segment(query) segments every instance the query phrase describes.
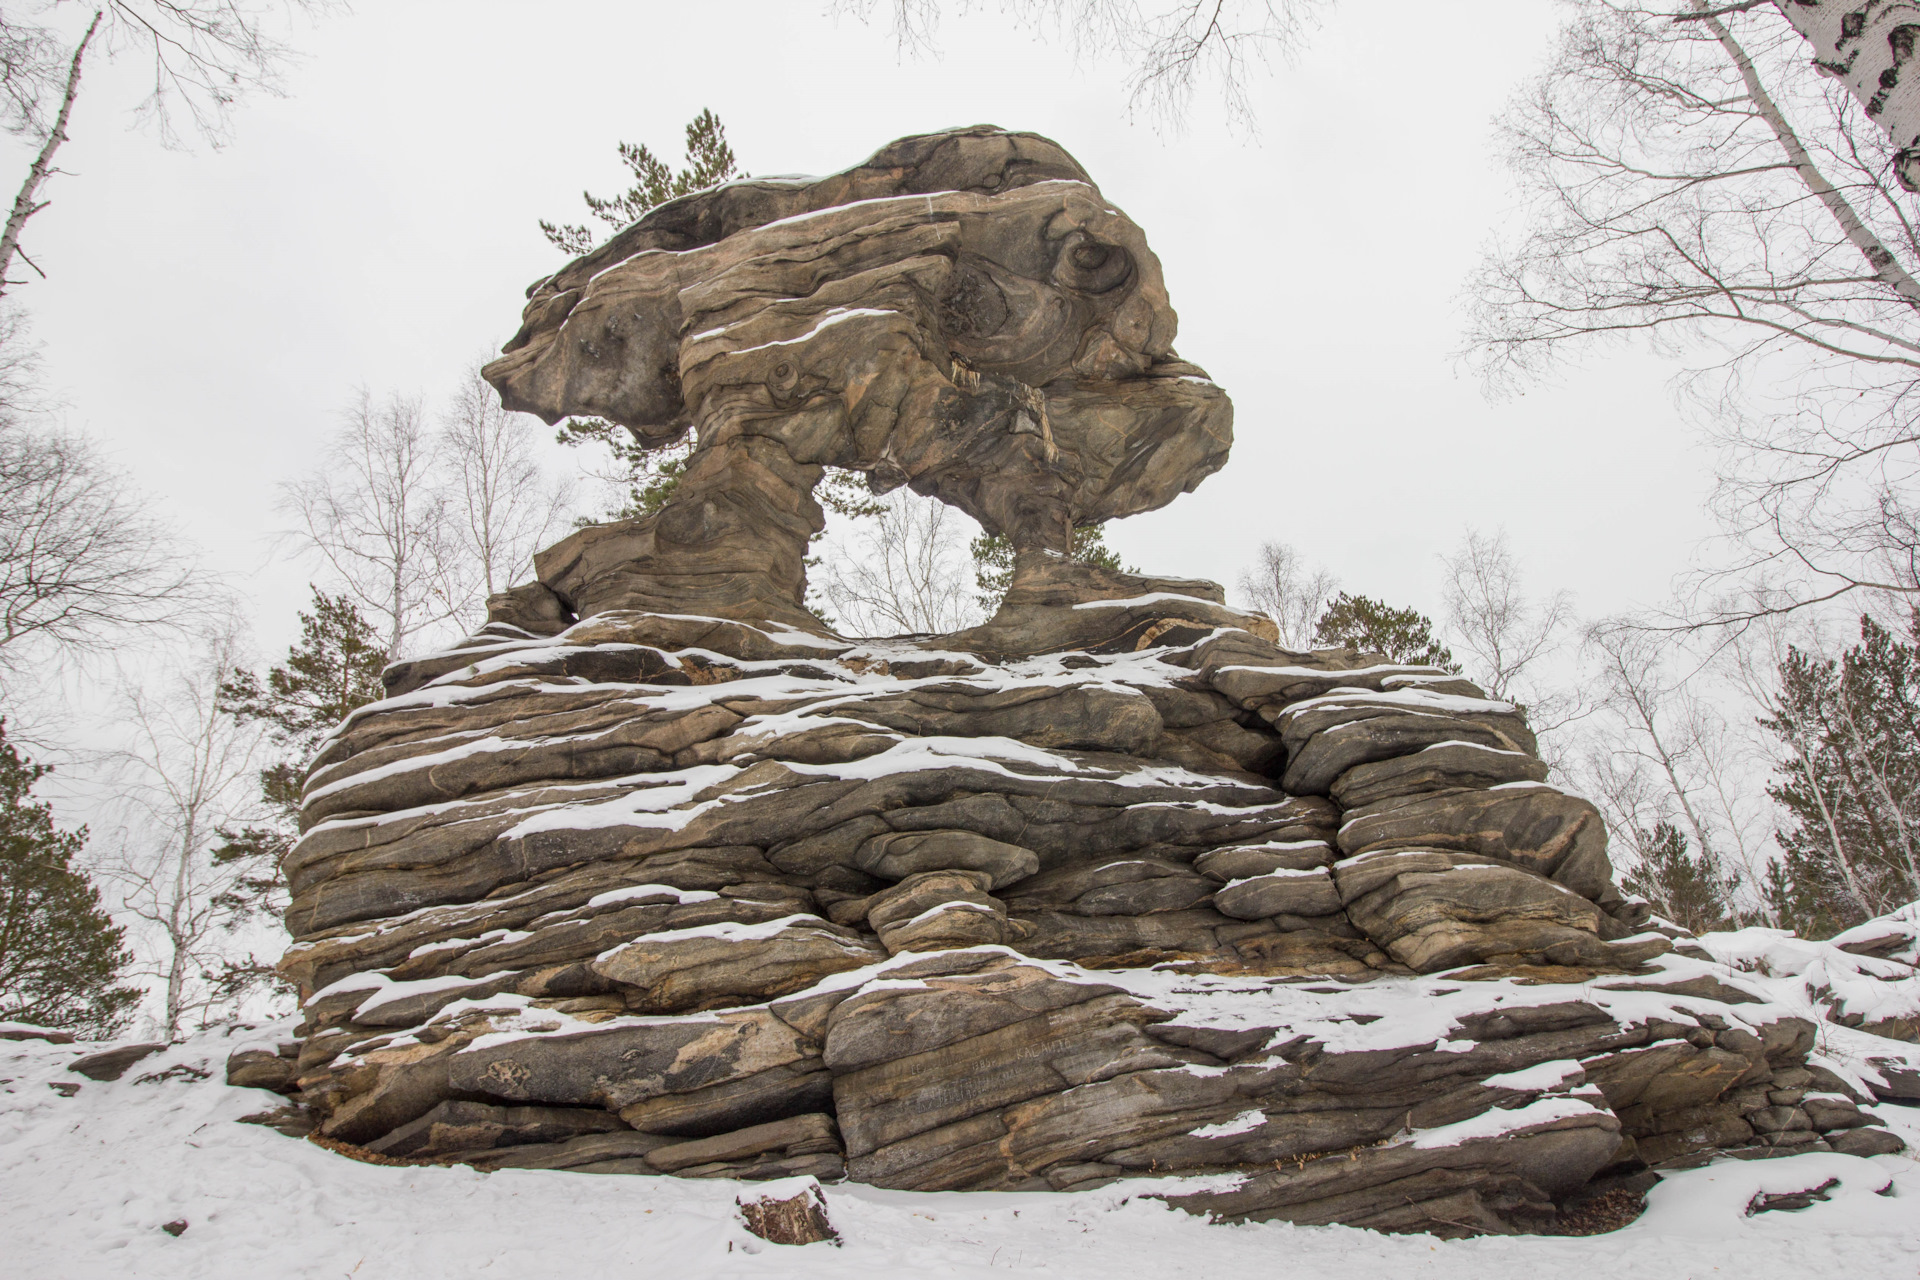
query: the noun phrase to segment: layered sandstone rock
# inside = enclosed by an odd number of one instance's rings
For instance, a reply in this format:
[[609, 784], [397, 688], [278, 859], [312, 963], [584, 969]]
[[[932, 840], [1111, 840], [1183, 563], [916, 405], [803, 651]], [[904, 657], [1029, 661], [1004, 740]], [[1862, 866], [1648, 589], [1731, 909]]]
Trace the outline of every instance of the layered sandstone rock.
[[[396, 696], [355, 713], [316, 762], [309, 804], [316, 818], [289, 863], [299, 941], [283, 964], [307, 997], [295, 1085], [328, 1135], [387, 1153], [503, 1166], [757, 1178], [803, 1173], [919, 1189], [1074, 1187], [1141, 1173], [1247, 1171], [1242, 1188], [1172, 1197], [1206, 1212], [1439, 1230], [1536, 1228], [1592, 1180], [1693, 1161], [1719, 1150], [1885, 1149], [1894, 1140], [1804, 1066], [1814, 1027], [1704, 960], [1680, 955], [1614, 887], [1590, 806], [1536, 781], [1490, 782], [1477, 757], [1434, 746], [1489, 724], [1516, 735], [1511, 709], [1467, 694], [1455, 677], [1337, 654], [1288, 655], [1240, 630], [1181, 646], [1108, 647], [999, 662], [907, 642], [853, 643], [710, 620], [608, 613], [548, 639], [495, 626], [440, 662], [396, 670]], [[1330, 700], [1398, 716], [1461, 717], [1402, 743], [1427, 789], [1349, 809], [1332, 798], [1342, 780], [1383, 761], [1351, 763], [1316, 795], [1283, 791], [1284, 725], [1303, 725]], [[1115, 606], [1115, 634], [1132, 636], [1155, 606]]]
[[[1201, 1213], [1455, 1232], [1545, 1228], [1569, 1196], [1721, 1151], [1885, 1148], [1893, 1139], [1804, 1065], [1815, 1027], [1696, 953], [1617, 891], [1593, 806], [1551, 787], [1522, 714], [1455, 675], [1347, 652], [1287, 653], [1211, 584], [1110, 574], [1061, 557], [1069, 526], [1162, 505], [1220, 465], [1229, 437], [1225, 396], [1172, 352], [1173, 318], [1145, 239], [1051, 142], [979, 128], [901, 142], [835, 178], [737, 183], [672, 203], [534, 290], [522, 333], [490, 373], [514, 408], [606, 414], [652, 440], [701, 433], [687, 482], [658, 517], [586, 530], [539, 558], [540, 581], [495, 598], [491, 624], [453, 649], [390, 668], [388, 698], [353, 713], [311, 763], [300, 840], [287, 859], [294, 944], [281, 965], [305, 1003], [299, 1046], [235, 1062], [238, 1074], [297, 1094], [327, 1136], [389, 1156], [509, 1167], [758, 1179], [810, 1173], [908, 1189], [1069, 1189], [1134, 1175], [1235, 1173], [1162, 1193]], [[1017, 545], [1015, 585], [993, 620], [954, 636], [855, 641], [829, 634], [801, 605], [800, 554], [819, 517], [808, 492], [828, 464], [954, 501]]]

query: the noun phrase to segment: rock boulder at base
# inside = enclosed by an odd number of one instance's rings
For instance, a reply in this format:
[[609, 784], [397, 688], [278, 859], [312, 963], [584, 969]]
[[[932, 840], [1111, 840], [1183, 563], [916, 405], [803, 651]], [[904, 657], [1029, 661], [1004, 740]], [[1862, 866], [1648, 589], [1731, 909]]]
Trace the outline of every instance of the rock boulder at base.
[[68, 1070], [96, 1081], [107, 1082], [118, 1080], [136, 1063], [167, 1048], [166, 1043], [141, 1043], [122, 1046], [82, 1056], [69, 1064]]

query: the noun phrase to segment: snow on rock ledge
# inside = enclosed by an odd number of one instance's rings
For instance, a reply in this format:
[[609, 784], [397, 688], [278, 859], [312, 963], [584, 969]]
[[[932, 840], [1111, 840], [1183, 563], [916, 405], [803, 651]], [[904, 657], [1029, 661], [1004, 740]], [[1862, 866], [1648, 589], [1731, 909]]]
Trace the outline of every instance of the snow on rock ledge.
[[[1245, 632], [1220, 630], [1186, 646], [992, 660], [943, 658], [927, 673], [912, 642], [866, 643], [857, 664], [835, 655], [754, 660], [701, 650], [702, 683], [665, 683], [690, 652], [659, 649], [652, 682], [548, 675], [577, 649], [621, 660], [658, 619], [625, 614], [512, 648], [356, 714], [321, 759], [338, 783], [368, 757], [396, 807], [323, 817], [290, 858], [303, 934], [282, 965], [308, 996], [290, 1091], [334, 1138], [380, 1151], [504, 1168], [768, 1178], [806, 1175], [917, 1190], [1092, 1188], [1120, 1178], [1226, 1175], [1169, 1198], [1200, 1213], [1452, 1232], [1544, 1229], [1589, 1184], [1740, 1154], [1892, 1149], [1856, 1075], [1806, 1061], [1820, 1013], [1804, 992], [1734, 953], [1787, 940], [1705, 938], [1719, 963], [1677, 955], [1615, 889], [1585, 803], [1544, 787], [1493, 788], [1475, 773], [1355, 810], [1275, 786], [1280, 757], [1265, 718], [1211, 686], [1219, 659], [1366, 668], [1366, 659], [1285, 654]], [[471, 741], [467, 707], [487, 730], [539, 743], [566, 775], [447, 793], [446, 740]], [[599, 725], [644, 725], [681, 743], [650, 769], [560, 749], [589, 702]], [[1885, 983], [1900, 962], [1820, 944], [1824, 968]]]

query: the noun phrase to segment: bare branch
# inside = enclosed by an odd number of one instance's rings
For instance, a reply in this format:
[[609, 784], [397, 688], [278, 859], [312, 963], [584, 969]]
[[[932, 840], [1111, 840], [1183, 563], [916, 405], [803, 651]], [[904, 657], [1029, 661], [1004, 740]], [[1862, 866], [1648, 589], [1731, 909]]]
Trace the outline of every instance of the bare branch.
[[35, 433], [22, 426], [0, 423], [0, 676], [15, 676], [32, 656], [72, 657], [99, 652], [133, 628], [175, 628], [190, 620], [207, 601], [207, 587], [171, 532], [146, 513], [143, 500], [124, 478], [101, 465], [92, 446], [77, 438]]
[[1677, 23], [1702, 20], [1747, 12], [1764, 4], [1770, 4], [1774, 0], [1740, 0], [1740, 2], [1692, 12], [1676, 14], [1671, 20]]
[[1662, 823], [1684, 832], [1711, 875], [1753, 886], [1766, 864], [1772, 814], [1751, 778], [1760, 762], [1745, 717], [1729, 718], [1702, 689], [1699, 669], [1679, 674], [1672, 667], [1673, 643], [1636, 627], [1613, 622], [1589, 627], [1584, 648], [1597, 665], [1598, 713], [1584, 728], [1570, 769], [1579, 788], [1599, 807], [1615, 846], [1631, 861], [1648, 862]]
[[[1066, 45], [1077, 58], [1116, 56], [1127, 64], [1130, 102], [1156, 117], [1178, 125], [1201, 84], [1214, 83], [1231, 118], [1248, 127], [1254, 123], [1249, 93], [1254, 75], [1276, 57], [1290, 56], [1326, 0], [999, 0], [993, 7], [1014, 27]], [[831, 0], [828, 11], [869, 21], [877, 10], [886, 10], [902, 52], [925, 53], [936, 50], [939, 21], [948, 11], [961, 15], [990, 7], [980, 0]]]
[[453, 557], [450, 592], [467, 629], [476, 628], [481, 620], [473, 611], [491, 595], [514, 585], [515, 577], [530, 565], [531, 556], [564, 530], [572, 499], [568, 487], [548, 483], [533, 455], [534, 418], [504, 410], [496, 393], [480, 378], [478, 362], [470, 368], [442, 422], [437, 444], [446, 472], [449, 536]]
[[126, 738], [116, 754], [116, 792], [123, 823], [113, 849], [104, 860], [101, 873], [120, 888], [122, 909], [139, 923], [136, 942], [145, 962], [139, 971], [157, 984], [166, 1036], [179, 1037], [189, 1016], [210, 1010], [222, 997], [215, 975], [236, 944], [223, 930], [223, 899], [243, 872], [236, 864], [218, 864], [211, 855], [222, 827], [242, 824], [254, 816], [260, 730], [223, 713], [218, 695], [221, 682], [245, 660], [232, 624], [201, 637], [192, 654], [175, 663], [152, 689], [127, 676], [119, 717]]
[[1254, 563], [1242, 571], [1237, 585], [1248, 606], [1272, 619], [1279, 630], [1279, 643], [1284, 647], [1301, 653], [1312, 649], [1316, 623], [1338, 589], [1338, 579], [1323, 569], [1309, 570], [1301, 555], [1288, 544], [1270, 541], [1260, 544]]
[[841, 630], [855, 635], [924, 634], [958, 631], [979, 621], [971, 589], [971, 566], [955, 510], [944, 503], [898, 489], [880, 501], [881, 512], [863, 521], [847, 541], [830, 541], [821, 555], [825, 570], [822, 593]]
[[315, 17], [339, 7], [339, 0], [280, 0], [276, 4], [254, 0], [107, 0], [112, 54], [131, 54], [146, 62], [152, 71], [149, 90], [137, 109], [137, 117], [152, 124], [165, 144], [176, 145], [182, 136], [175, 117], [184, 112], [194, 134], [217, 146], [227, 140], [231, 108], [248, 92], [280, 93], [280, 69], [294, 54], [278, 35], [279, 14], [304, 13]]
[[1911, 427], [1920, 399], [1920, 241], [1908, 200], [1891, 179], [1892, 150], [1858, 105], [1806, 64], [1804, 42], [1770, 5], [1713, 8], [1706, 0], [1577, 0], [1552, 66], [1506, 111], [1499, 126], [1530, 207], [1526, 234], [1489, 252], [1473, 281], [1472, 357], [1494, 387], [1513, 385], [1596, 343], [1639, 337], [1657, 354], [1689, 359], [1681, 401], [1705, 421], [1720, 453], [1714, 509], [1726, 531], [1718, 562], [1688, 584], [1696, 603], [1676, 625], [1745, 624], [1759, 609], [1817, 606], [1856, 591], [1920, 592], [1920, 439]]
[[1453, 555], [1441, 557], [1446, 574], [1442, 590], [1449, 632], [1471, 661], [1469, 671], [1494, 697], [1524, 705], [1531, 725], [1543, 735], [1591, 713], [1592, 707], [1578, 690], [1546, 687], [1538, 680], [1539, 669], [1559, 652], [1574, 621], [1572, 597], [1563, 590], [1536, 601], [1525, 592], [1521, 570], [1503, 531], [1490, 537], [1469, 529]]
[[83, 61], [90, 50], [104, 46], [106, 57], [134, 56], [151, 66], [152, 83], [135, 116], [153, 126], [166, 146], [182, 141], [175, 117], [184, 111], [195, 135], [218, 147], [226, 139], [231, 107], [248, 91], [279, 92], [278, 70], [293, 54], [274, 34], [279, 14], [326, 12], [343, 0], [93, 0], [91, 19], [74, 45], [57, 19], [50, 24], [20, 18], [20, 9], [34, 9], [40, 17], [55, 19], [64, 0], [24, 0], [0, 15], [0, 126], [41, 143], [0, 234], [0, 293], [4, 293], [15, 256], [26, 260], [19, 247], [26, 221], [46, 207], [38, 192], [55, 172], [54, 156], [68, 139], [67, 128], [80, 87]]
[[451, 503], [441, 479], [436, 440], [426, 431], [421, 402], [395, 395], [378, 404], [363, 388], [317, 470], [282, 487], [282, 507], [299, 521], [292, 540], [320, 561], [329, 576], [386, 636], [389, 660], [398, 660], [409, 637], [458, 615], [469, 604], [473, 586], [462, 583]]

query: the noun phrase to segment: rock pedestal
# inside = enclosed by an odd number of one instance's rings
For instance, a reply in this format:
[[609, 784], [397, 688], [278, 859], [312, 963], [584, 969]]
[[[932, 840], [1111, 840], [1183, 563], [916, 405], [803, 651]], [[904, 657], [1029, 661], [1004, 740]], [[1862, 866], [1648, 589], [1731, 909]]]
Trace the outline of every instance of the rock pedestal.
[[[489, 373], [512, 408], [607, 415], [649, 440], [700, 431], [687, 481], [658, 517], [584, 530], [538, 558], [539, 581], [495, 598], [490, 625], [451, 650], [389, 668], [387, 699], [354, 712], [312, 761], [290, 876], [288, 974], [306, 1014], [292, 1068], [260, 1055], [332, 1138], [387, 1156], [507, 1167], [756, 1179], [809, 1176], [912, 1189], [1075, 1189], [1134, 1175], [1232, 1174], [1154, 1191], [1198, 1213], [1455, 1233], [1544, 1229], [1572, 1196], [1717, 1153], [1882, 1147], [1893, 1140], [1805, 1065], [1814, 1026], [1744, 988], [1616, 889], [1594, 807], [1549, 785], [1522, 713], [1452, 674], [1343, 651], [1288, 653], [1212, 584], [1111, 574], [1064, 558], [1069, 527], [1162, 505], [1219, 466], [1230, 438], [1225, 395], [1172, 352], [1173, 318], [1145, 239], [1051, 142], [982, 128], [903, 141], [833, 179], [741, 182], [671, 203], [533, 291], [523, 331]], [[1015, 585], [992, 621], [960, 635], [859, 642], [832, 635], [801, 606], [800, 555], [820, 516], [808, 492], [828, 464], [945, 498], [1015, 541]]]

